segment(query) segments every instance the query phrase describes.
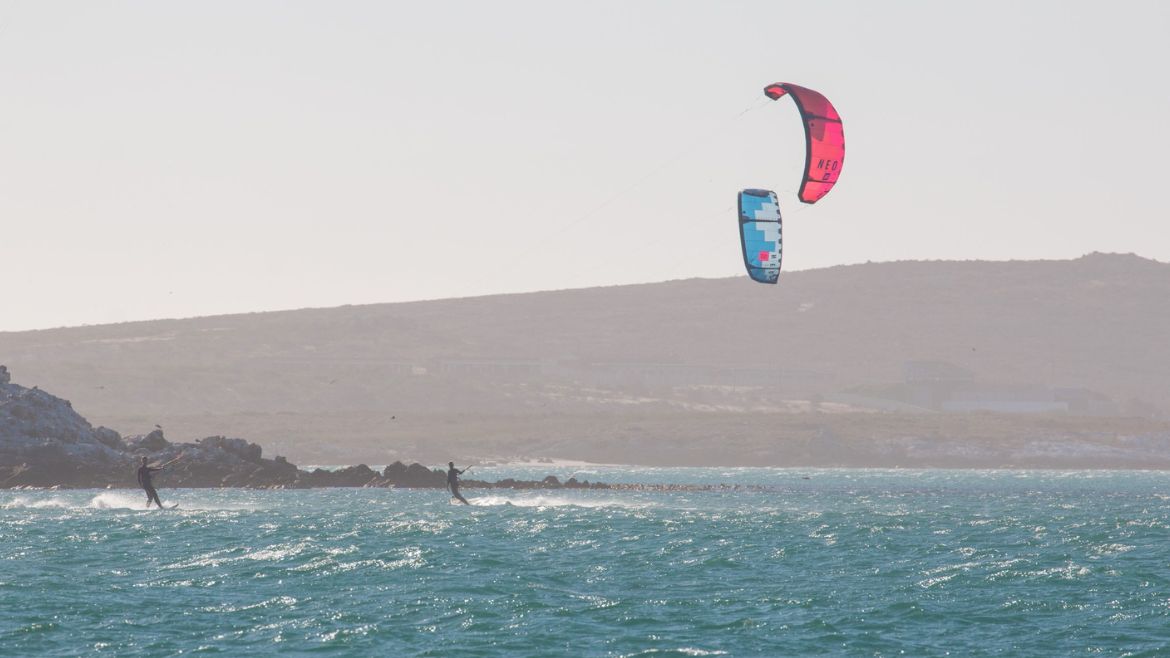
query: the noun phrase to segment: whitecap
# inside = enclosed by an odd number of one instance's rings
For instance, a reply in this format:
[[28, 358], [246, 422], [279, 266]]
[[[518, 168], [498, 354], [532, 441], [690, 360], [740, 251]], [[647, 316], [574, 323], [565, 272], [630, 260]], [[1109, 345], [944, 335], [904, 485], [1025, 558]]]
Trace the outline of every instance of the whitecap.
[[0, 505], [0, 509], [65, 509], [73, 506], [69, 501], [59, 498], [52, 498], [44, 500], [38, 500], [19, 497]]
[[532, 508], [556, 507], [609, 508], [613, 507], [631, 509], [641, 509], [654, 506], [647, 502], [613, 498], [595, 499], [576, 498], [565, 496], [537, 495], [533, 496], [517, 496], [487, 495], [474, 497], [468, 500], [472, 506], [510, 506]]
[[690, 647], [680, 647], [682, 648], [662, 649], [649, 649], [629, 654], [625, 654], [620, 658], [636, 658], [640, 656], [650, 656], [658, 654], [676, 655], [702, 657], [703, 656], [710, 656], [727, 655], [728, 652], [720, 650], [707, 650]]

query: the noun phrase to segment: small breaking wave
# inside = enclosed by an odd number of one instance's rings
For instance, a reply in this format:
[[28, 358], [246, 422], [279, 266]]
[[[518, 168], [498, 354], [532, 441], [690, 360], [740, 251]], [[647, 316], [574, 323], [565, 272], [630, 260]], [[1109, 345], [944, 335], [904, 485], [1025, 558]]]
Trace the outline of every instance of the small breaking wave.
[[58, 498], [53, 498], [42, 500], [36, 500], [19, 497], [0, 505], [0, 509], [67, 509], [74, 506], [71, 502]]
[[665, 649], [649, 649], [630, 654], [623, 655], [622, 658], [639, 658], [645, 656], [659, 656], [657, 655], [694, 657], [705, 656], [718, 656], [727, 655], [728, 651], [716, 650], [707, 650], [690, 647], [681, 647], [683, 648]]
[[[56, 509], [65, 510], [117, 510], [140, 511], [158, 511], [156, 506], [147, 507], [145, 495], [114, 491], [106, 491], [87, 499], [78, 497], [54, 496], [47, 498], [40, 498], [21, 496], [0, 503], [0, 509], [11, 510], [25, 509], [34, 510]], [[209, 504], [182, 500], [164, 499], [164, 507], [169, 509], [173, 505], [180, 503], [179, 511], [250, 511], [255, 508], [244, 505]]]
[[509, 506], [531, 508], [556, 507], [607, 508], [641, 509], [654, 506], [648, 502], [614, 498], [592, 499], [545, 495], [519, 496], [485, 495], [468, 498], [472, 506]]
[[17, 497], [0, 505], [0, 509], [60, 509], [64, 510], [113, 509], [131, 509], [140, 510], [144, 509], [145, 496], [133, 496], [123, 493], [103, 492], [88, 500], [61, 496], [55, 496], [48, 498], [41, 498]]

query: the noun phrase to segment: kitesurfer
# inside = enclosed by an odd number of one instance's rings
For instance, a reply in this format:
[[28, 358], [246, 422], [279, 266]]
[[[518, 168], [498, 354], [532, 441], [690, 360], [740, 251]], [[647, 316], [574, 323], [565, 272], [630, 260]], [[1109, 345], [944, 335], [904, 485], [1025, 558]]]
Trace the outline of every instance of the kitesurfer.
[[447, 486], [453, 496], [464, 504], [471, 504], [459, 493], [459, 476], [468, 469], [460, 470], [456, 469], [453, 462], [449, 462], [449, 468], [447, 472]]
[[149, 508], [151, 502], [155, 502], [159, 509], [164, 509], [157, 493], [152, 483], [152, 474], [163, 470], [181, 458], [181, 454], [172, 460], [162, 465], [153, 467], [148, 464], [148, 457], [144, 455], [141, 459], [141, 465], [138, 469], [137, 474], [138, 483], [145, 490], [147, 497], [146, 507]]

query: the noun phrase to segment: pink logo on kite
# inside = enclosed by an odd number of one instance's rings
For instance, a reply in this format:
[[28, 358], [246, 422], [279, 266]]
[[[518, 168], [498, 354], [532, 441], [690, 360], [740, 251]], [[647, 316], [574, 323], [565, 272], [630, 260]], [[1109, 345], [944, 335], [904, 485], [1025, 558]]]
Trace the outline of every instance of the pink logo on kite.
[[770, 252], [766, 251], [759, 251], [759, 259], [761, 262], [765, 262], [769, 260], [770, 256]]

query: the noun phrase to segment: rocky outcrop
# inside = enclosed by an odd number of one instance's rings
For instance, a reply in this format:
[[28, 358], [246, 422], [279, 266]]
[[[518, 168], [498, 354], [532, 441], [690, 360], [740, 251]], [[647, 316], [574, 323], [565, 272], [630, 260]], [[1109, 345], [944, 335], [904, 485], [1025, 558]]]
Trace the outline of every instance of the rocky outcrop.
[[446, 477], [443, 471], [430, 469], [419, 464], [412, 464], [408, 466], [399, 461], [389, 465], [383, 470], [382, 476], [398, 486], [414, 488], [442, 488], [446, 486]]
[[35, 387], [30, 389], [11, 383], [7, 369], [0, 368], [0, 486], [37, 485], [81, 486], [110, 483], [123, 479], [130, 458], [119, 446], [121, 440], [117, 433], [107, 428], [95, 428], [74, 410], [70, 403]]
[[319, 468], [303, 476], [299, 486], [316, 487], [379, 487], [392, 486], [392, 483], [386, 480], [377, 472], [366, 465], [362, 464], [331, 471]]
[[45, 487], [107, 487], [136, 486], [136, 469], [143, 456], [152, 464], [164, 463], [183, 455], [157, 479], [168, 487], [275, 486], [313, 486], [310, 475], [281, 457], [264, 459], [261, 446], [241, 439], [213, 436], [191, 443], [171, 443], [158, 427], [146, 434], [123, 437], [112, 429], [93, 426], [72, 408], [70, 402], [35, 388], [29, 389], [12, 383], [6, 368], [0, 369], [0, 487], [30, 486]]
[[494, 482], [489, 482], [474, 480], [469, 480], [462, 483], [465, 488], [492, 488], [515, 489], [608, 489], [612, 486], [601, 482], [578, 481], [574, 477], [561, 484], [555, 476], [549, 476], [540, 481], [516, 480], [509, 478]]
[[[159, 426], [146, 434], [123, 437], [113, 429], [93, 426], [73, 409], [70, 402], [40, 390], [12, 384], [7, 369], [0, 365], [0, 489], [22, 486], [75, 488], [136, 487], [136, 469], [144, 456], [150, 464], [163, 464], [182, 456], [155, 479], [165, 487], [252, 487], [261, 488], [378, 487], [445, 488], [445, 471], [396, 461], [380, 473], [363, 464], [336, 470], [301, 470], [281, 456], [265, 459], [261, 446], [236, 437], [210, 436], [191, 443], [171, 443]], [[464, 481], [464, 487], [551, 488], [597, 488], [601, 485], [569, 481], [563, 485], [552, 475], [541, 482], [504, 481], [495, 483], [475, 480]]]

